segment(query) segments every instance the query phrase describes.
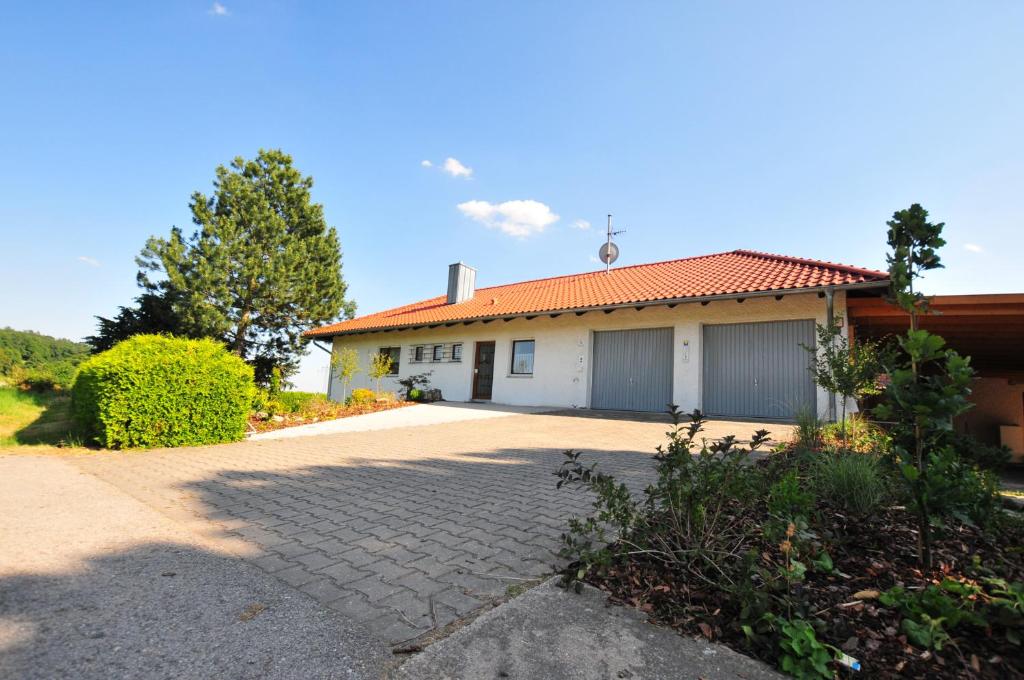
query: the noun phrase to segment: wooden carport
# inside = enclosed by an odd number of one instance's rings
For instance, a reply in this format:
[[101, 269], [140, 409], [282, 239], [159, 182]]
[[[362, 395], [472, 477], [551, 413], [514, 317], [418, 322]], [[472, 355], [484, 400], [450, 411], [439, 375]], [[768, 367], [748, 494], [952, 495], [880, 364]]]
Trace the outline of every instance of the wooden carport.
[[[951, 348], [969, 357], [979, 376], [971, 395], [976, 407], [958, 421], [958, 427], [989, 443], [1005, 443], [1020, 454], [1024, 451], [1024, 327], [1024, 293], [935, 296], [931, 298], [931, 313], [919, 317], [920, 327], [942, 336]], [[851, 297], [846, 301], [851, 337], [877, 339], [907, 331], [910, 316], [881, 297]]]

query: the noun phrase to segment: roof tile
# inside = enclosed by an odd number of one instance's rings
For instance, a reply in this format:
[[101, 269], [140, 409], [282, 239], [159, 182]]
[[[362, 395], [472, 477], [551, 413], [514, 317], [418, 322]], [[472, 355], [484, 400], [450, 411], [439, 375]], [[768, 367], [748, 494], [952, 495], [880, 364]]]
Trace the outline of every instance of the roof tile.
[[477, 289], [474, 298], [449, 306], [444, 295], [396, 308], [321, 327], [304, 333], [308, 337], [321, 337], [366, 330], [380, 330], [501, 316], [603, 307], [617, 305], [745, 293], [800, 289], [885, 281], [889, 276], [884, 272], [828, 262], [743, 250], [616, 268], [607, 273], [602, 270]]

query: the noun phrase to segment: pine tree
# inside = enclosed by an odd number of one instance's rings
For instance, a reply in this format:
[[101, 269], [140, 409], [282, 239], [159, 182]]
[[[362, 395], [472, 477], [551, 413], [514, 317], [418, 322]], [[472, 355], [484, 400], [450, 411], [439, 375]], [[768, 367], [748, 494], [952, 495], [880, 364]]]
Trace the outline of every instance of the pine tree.
[[222, 339], [235, 354], [254, 364], [258, 381], [266, 382], [276, 366], [287, 375], [294, 371], [303, 352], [301, 331], [354, 313], [355, 304], [345, 298], [346, 286], [341, 273], [341, 253], [337, 231], [326, 224], [322, 205], [312, 202], [310, 192], [314, 182], [293, 167], [291, 157], [279, 150], [261, 150], [254, 161], [236, 157], [229, 167], [218, 166], [211, 197], [195, 191], [189, 204], [197, 230], [188, 238], [175, 226], [167, 238], [151, 237], [139, 257], [139, 282], [148, 292], [169, 295], [181, 327], [178, 334]]

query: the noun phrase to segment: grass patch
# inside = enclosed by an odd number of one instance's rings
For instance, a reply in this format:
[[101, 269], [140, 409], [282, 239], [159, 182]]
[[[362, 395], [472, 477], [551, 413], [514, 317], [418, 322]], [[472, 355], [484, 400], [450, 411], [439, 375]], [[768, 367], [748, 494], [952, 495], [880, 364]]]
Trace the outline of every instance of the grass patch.
[[506, 597], [510, 599], [518, 597], [533, 588], [544, 582], [545, 577], [525, 580], [510, 584], [506, 588]]
[[80, 438], [76, 434], [70, 411], [70, 396], [56, 392], [37, 392], [25, 391], [11, 387], [0, 387], [0, 447], [10, 447], [28, 445], [81, 446]]

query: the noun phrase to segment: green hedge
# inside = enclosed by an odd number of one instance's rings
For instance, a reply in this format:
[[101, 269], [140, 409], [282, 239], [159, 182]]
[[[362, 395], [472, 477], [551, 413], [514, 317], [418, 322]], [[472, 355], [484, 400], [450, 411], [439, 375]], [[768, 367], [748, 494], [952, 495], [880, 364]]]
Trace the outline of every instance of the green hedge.
[[254, 394], [253, 371], [249, 365], [226, 350], [223, 345], [211, 340], [193, 340], [154, 335], [141, 335], [130, 338], [82, 363], [73, 387], [72, 414], [93, 441], [107, 448], [170, 447], [235, 441], [243, 438]]

